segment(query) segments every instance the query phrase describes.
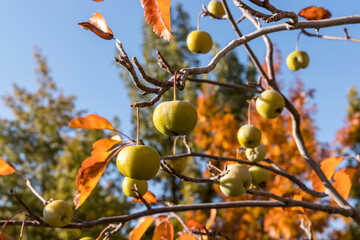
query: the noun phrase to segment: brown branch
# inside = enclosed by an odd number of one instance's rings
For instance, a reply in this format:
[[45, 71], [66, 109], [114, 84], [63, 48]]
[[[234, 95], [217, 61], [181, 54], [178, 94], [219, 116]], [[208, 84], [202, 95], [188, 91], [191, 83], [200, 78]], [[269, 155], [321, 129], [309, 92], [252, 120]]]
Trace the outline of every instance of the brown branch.
[[173, 75], [175, 74], [175, 72], [171, 67], [164, 57], [162, 56], [161, 52], [157, 50], [156, 52], [157, 56], [157, 63], [159, 67], [163, 69], [167, 72]]
[[141, 65], [138, 61], [136, 57], [133, 57], [132, 60], [134, 64], [138, 70], [142, 78], [149, 83], [159, 87], [166, 85], [161, 81], [157, 79], [153, 78], [148, 75], [147, 75], [145, 71]]
[[358, 43], [360, 43], [360, 39], [357, 39], [349, 37], [348, 33], [346, 28], [344, 28], [345, 36], [343, 37], [328, 36], [324, 35], [314, 34], [307, 31], [303, 29], [302, 28], [302, 33], [306, 35], [311, 37], [315, 37], [324, 39], [329, 40], [337, 40], [350, 41]]
[[141, 201], [146, 207], [149, 213], [150, 212], [152, 211], [152, 209], [149, 203], [144, 199], [139, 190], [136, 184], [134, 184], [134, 187], [130, 189], [137, 195], [137, 198], [141, 200]]
[[237, 89], [243, 91], [251, 92], [256, 93], [261, 93], [261, 91], [255, 88], [242, 85], [237, 84], [229, 83], [214, 81], [206, 79], [194, 78], [188, 77], [187, 80], [192, 82], [201, 83], [206, 83], [214, 85], [216, 85], [229, 88]]
[[202, 17], [208, 16], [212, 16], [210, 17], [221, 20], [227, 19], [227, 15], [226, 14], [224, 15], [216, 15], [208, 11], [207, 7], [204, 4], [202, 5], [203, 11]]

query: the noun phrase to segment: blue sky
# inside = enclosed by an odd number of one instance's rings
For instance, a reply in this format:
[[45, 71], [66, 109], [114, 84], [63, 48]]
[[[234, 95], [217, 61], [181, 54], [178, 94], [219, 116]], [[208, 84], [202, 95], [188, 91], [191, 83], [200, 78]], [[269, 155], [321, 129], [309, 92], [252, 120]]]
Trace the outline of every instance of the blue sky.
[[[0, 1], [2, 29], [0, 41], [0, 96], [11, 92], [13, 82], [28, 89], [34, 89], [35, 81], [35, 62], [33, 57], [34, 47], [39, 47], [48, 60], [51, 71], [51, 75], [66, 95], [76, 95], [76, 109], [87, 109], [89, 113], [95, 113], [110, 119], [115, 115], [121, 119], [121, 130], [130, 134], [130, 103], [123, 85], [119, 78], [119, 71], [113, 60], [115, 53], [115, 41], [106, 41], [79, 27], [76, 23], [86, 21], [97, 10], [102, 13], [116, 37], [122, 41], [125, 49], [130, 57], [135, 56], [141, 61], [141, 27], [143, 20], [143, 11], [139, 0], [125, 1], [106, 0], [100, 4], [90, 0], [64, 1], [33, 0]], [[310, 57], [310, 64], [308, 68], [294, 73], [283, 64], [279, 78], [283, 83], [285, 89], [293, 85], [296, 77], [301, 78], [307, 87], [316, 89], [315, 100], [318, 111], [314, 117], [319, 128], [318, 137], [320, 141], [332, 142], [338, 129], [343, 125], [346, 115], [346, 93], [353, 84], [360, 90], [359, 71], [360, 44], [342, 41], [331, 41], [301, 36], [300, 49], [307, 51]], [[318, 0], [314, 2], [278, 0], [275, 5], [282, 9], [291, 10], [297, 13], [303, 8], [313, 4], [324, 7], [332, 12], [333, 17], [358, 14], [360, 8], [358, 0], [343, 1], [340, 6], [337, 1]], [[227, 21], [219, 21], [208, 18], [202, 18], [200, 25], [201, 30], [208, 31], [216, 42], [223, 47], [236, 36]], [[299, 31], [272, 33], [270, 37], [284, 58], [295, 49], [296, 38]], [[208, 1], [192, 0], [182, 1], [184, 8], [190, 13], [191, 21], [195, 27], [202, 2], [207, 5]], [[266, 50], [261, 38], [249, 43], [259, 58], [263, 60]], [[320, 30], [321, 34], [344, 36], [343, 26]], [[350, 36], [360, 38], [360, 25], [347, 25]], [[245, 34], [255, 30], [252, 26], [244, 22], [239, 25], [241, 30]], [[0, 103], [0, 117], [11, 117], [11, 113]], [[246, 53], [241, 46], [237, 51], [242, 62], [246, 64], [247, 58]], [[242, 15], [233, 5], [232, 1], [228, 1], [236, 19]], [[210, 60], [210, 54], [201, 56], [202, 64], [207, 64]], [[172, 4], [178, 1], [173, 0]]]

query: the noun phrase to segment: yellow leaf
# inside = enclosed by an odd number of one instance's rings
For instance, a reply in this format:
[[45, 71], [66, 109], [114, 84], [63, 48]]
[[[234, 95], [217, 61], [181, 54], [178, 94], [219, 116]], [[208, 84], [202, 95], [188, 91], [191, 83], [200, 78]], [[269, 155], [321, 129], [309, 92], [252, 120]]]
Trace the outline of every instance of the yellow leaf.
[[154, 217], [153, 216], [149, 216], [147, 217], [141, 218], [135, 228], [131, 231], [129, 236], [129, 240], [140, 240], [143, 235], [152, 223], [154, 221]]
[[334, 187], [345, 200], [347, 200], [352, 184], [352, 179], [356, 171], [356, 169], [352, 168], [347, 168], [337, 171], [334, 175], [334, 181], [333, 185]]

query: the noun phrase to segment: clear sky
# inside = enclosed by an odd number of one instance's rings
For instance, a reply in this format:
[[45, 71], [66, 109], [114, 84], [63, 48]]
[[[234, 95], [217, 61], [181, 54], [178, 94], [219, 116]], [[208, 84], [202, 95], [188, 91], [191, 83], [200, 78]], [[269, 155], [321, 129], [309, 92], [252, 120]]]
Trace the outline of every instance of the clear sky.
[[[125, 49], [130, 57], [135, 56], [141, 61], [141, 27], [143, 20], [143, 11], [138, 0], [117, 1], [109, 0], [99, 3], [88, 0], [64, 0], [60, 1], [38, 0], [15, 0], [11, 1], [0, 1], [1, 16], [0, 61], [0, 96], [11, 92], [13, 82], [29, 89], [34, 89], [35, 81], [35, 62], [33, 56], [35, 46], [39, 47], [48, 60], [51, 75], [66, 95], [76, 95], [76, 109], [87, 109], [89, 113], [95, 113], [110, 119], [115, 115], [121, 119], [121, 130], [130, 134], [130, 102], [119, 76], [119, 71], [113, 60], [115, 53], [115, 42], [103, 40], [79, 27], [77, 23], [86, 21], [97, 10], [102, 13], [116, 37], [122, 41]], [[283, 63], [280, 77], [286, 88], [292, 85], [297, 77], [302, 78], [306, 87], [316, 89], [315, 100], [318, 111], [314, 117], [319, 128], [318, 137], [320, 141], [333, 142], [336, 130], [342, 126], [346, 116], [347, 90], [354, 84], [360, 90], [359, 67], [360, 44], [342, 41], [332, 41], [301, 36], [300, 49], [307, 51], [310, 57], [309, 68], [293, 73]], [[360, 4], [358, 0], [350, 0], [341, 2], [320, 0], [310, 2], [306, 1], [277, 0], [272, 2], [281, 9], [292, 10], [297, 13], [303, 8], [313, 4], [329, 9], [334, 17], [347, 15], [360, 14]], [[203, 17], [200, 25], [201, 29], [210, 33], [215, 41], [223, 47], [236, 36], [228, 22]], [[275, 33], [269, 36], [280, 51], [283, 59], [295, 49], [296, 38], [298, 31]], [[192, 23], [195, 27], [202, 3], [206, 4], [210, 1], [200, 0], [182, 0], [184, 7], [190, 14]], [[266, 50], [261, 38], [249, 43], [261, 61], [263, 60]], [[320, 30], [321, 34], [344, 36], [343, 27]], [[351, 37], [360, 38], [360, 25], [348, 25], [348, 30]], [[250, 24], [243, 23], [239, 25], [244, 34], [255, 30]], [[11, 113], [0, 103], [0, 117], [10, 117]], [[246, 64], [247, 58], [245, 51], [241, 47], [237, 49], [241, 61]], [[232, 1], [228, 1], [236, 19], [242, 15], [234, 6]], [[210, 54], [201, 57], [202, 64], [207, 64], [210, 59]], [[173, 5], [178, 1], [172, 0]]]

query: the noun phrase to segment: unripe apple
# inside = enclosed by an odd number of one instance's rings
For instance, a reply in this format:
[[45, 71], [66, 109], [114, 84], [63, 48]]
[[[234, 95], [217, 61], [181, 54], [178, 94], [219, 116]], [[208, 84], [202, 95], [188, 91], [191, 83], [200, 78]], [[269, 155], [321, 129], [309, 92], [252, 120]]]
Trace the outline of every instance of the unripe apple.
[[58, 227], [62, 227], [67, 225], [72, 222], [73, 215], [73, 211], [71, 207], [68, 203], [63, 200], [55, 200], [45, 206], [43, 210], [43, 215], [45, 222], [51, 226]]
[[147, 192], [148, 188], [148, 186], [147, 181], [143, 180], [139, 180], [127, 177], [126, 176], [123, 180], [122, 184], [122, 188], [125, 195], [129, 197], [137, 197], [136, 193], [130, 189], [134, 188], [135, 183], [137, 187], [139, 191], [139, 192], [142, 196]]
[[193, 131], [197, 123], [198, 117], [196, 108], [190, 103], [186, 101], [181, 101], [177, 100], [175, 101], [168, 101], [160, 103], [155, 109], [153, 113], [153, 121], [156, 128], [163, 134], [167, 136], [187, 135]]
[[[225, 11], [222, 3], [216, 0], [211, 0], [213, 1], [210, 1], [207, 7], [208, 11], [213, 14], [216, 15], [220, 16], [225, 15]], [[211, 18], [213, 18], [212, 16]]]
[[251, 172], [252, 179], [252, 183], [255, 188], [265, 188], [267, 183], [270, 181], [270, 174], [268, 170], [261, 168], [257, 166], [252, 166], [249, 170], [250, 174]]
[[187, 165], [188, 159], [185, 157], [182, 157], [178, 158], [170, 160], [166, 160], [166, 163], [172, 168], [178, 172], [181, 173], [185, 170]]
[[273, 119], [279, 116], [284, 108], [285, 107], [285, 103], [284, 99], [280, 93], [278, 91], [274, 90], [266, 90], [265, 92], [264, 90], [256, 100], [256, 109], [259, 114], [264, 117], [268, 119]]
[[229, 166], [228, 167], [229, 172], [224, 176], [220, 178], [220, 188], [221, 192], [227, 196], [232, 197], [238, 196], [245, 193], [248, 189], [251, 183], [251, 175], [247, 167], [243, 166], [240, 164], [233, 164]]
[[246, 148], [254, 148], [260, 144], [262, 134], [261, 133], [261, 132], [256, 126], [252, 125], [243, 125], [238, 131], [237, 137], [240, 144], [242, 146]]
[[209, 52], [211, 49], [213, 45], [213, 42], [211, 37], [209, 33], [203, 31], [197, 30], [196, 31], [192, 31], [187, 37], [187, 38], [186, 42], [189, 50], [193, 52], [198, 54], [203, 53], [203, 54]]
[[303, 51], [295, 51], [288, 55], [288, 56], [286, 60], [287, 65], [291, 70], [296, 71], [300, 69], [301, 68], [305, 68], [308, 66], [309, 62], [309, 57], [307, 53]]
[[117, 166], [121, 173], [127, 177], [128, 177], [140, 180], [149, 180], [153, 178], [157, 173], [160, 167], [160, 157], [156, 150], [148, 146], [142, 145], [136, 146], [127, 146], [121, 150], [117, 157]]
[[96, 240], [94, 238], [90, 237], [82, 237], [82, 238], [78, 240]]
[[248, 160], [252, 162], [257, 162], [261, 161], [265, 158], [267, 151], [266, 147], [262, 144], [259, 144], [257, 147], [253, 148], [248, 148], [245, 150], [245, 154]]

